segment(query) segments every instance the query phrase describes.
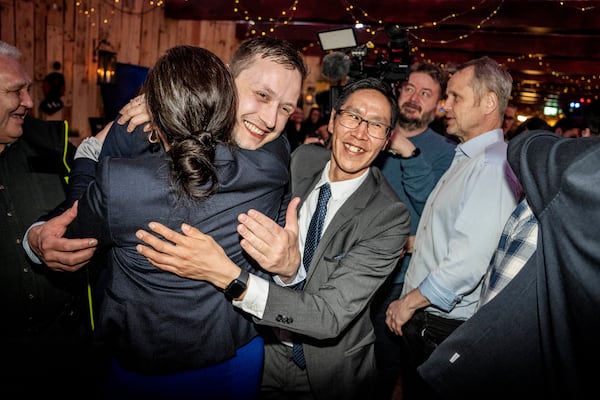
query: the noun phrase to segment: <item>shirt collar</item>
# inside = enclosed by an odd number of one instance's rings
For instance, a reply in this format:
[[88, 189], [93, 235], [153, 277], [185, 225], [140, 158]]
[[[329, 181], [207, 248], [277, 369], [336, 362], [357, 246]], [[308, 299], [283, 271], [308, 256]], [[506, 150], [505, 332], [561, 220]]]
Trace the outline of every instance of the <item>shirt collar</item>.
[[474, 157], [482, 152], [490, 145], [494, 143], [504, 141], [504, 137], [502, 129], [495, 129], [479, 135], [465, 142], [458, 144], [455, 149], [457, 153], [459, 152], [470, 158]]
[[335, 182], [330, 182], [328, 177], [330, 169], [330, 161], [328, 161], [323, 170], [319, 181], [313, 190], [319, 190], [322, 185], [326, 183], [330, 184], [332, 199], [336, 200], [349, 197], [366, 179], [370, 171], [370, 167], [359, 177], [347, 180]]

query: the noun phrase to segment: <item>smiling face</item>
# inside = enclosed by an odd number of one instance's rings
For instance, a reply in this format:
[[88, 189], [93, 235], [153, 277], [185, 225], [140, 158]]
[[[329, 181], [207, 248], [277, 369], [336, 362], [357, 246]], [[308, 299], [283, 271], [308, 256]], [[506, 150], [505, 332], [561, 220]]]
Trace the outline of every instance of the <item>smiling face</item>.
[[[346, 180], [358, 177], [368, 169], [375, 158], [384, 148], [387, 143], [388, 139], [378, 139], [369, 135], [367, 131], [367, 123], [362, 122], [354, 129], [345, 128], [340, 122], [335, 109], [331, 115], [328, 128], [332, 135], [332, 150], [330, 172], [329, 177], [332, 182]], [[383, 124], [389, 126], [391, 119], [391, 107], [387, 98], [377, 90], [369, 89], [361, 89], [351, 94], [340, 109], [351, 112], [366, 120]]]
[[29, 111], [33, 106], [33, 102], [29, 92], [32, 83], [31, 79], [21, 64], [14, 59], [6, 56], [0, 56], [0, 151], [2, 151], [5, 145], [15, 142], [23, 133], [22, 125], [25, 117]]
[[301, 74], [298, 70], [287, 67], [270, 59], [255, 56], [250, 66], [241, 71], [235, 79], [239, 99], [234, 134], [235, 141], [241, 148], [250, 149], [256, 149], [280, 136], [290, 116], [294, 111], [301, 92], [302, 80]]

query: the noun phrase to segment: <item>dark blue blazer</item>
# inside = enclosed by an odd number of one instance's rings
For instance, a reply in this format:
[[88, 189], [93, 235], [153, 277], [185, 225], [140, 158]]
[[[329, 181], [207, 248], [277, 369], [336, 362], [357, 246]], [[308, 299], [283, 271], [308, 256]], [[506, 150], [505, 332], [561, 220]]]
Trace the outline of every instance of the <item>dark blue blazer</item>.
[[141, 243], [135, 236], [135, 232], [152, 221], [157, 221], [179, 232], [181, 224], [185, 222], [212, 236], [221, 245], [236, 264], [258, 275], [268, 276], [263, 272], [253, 267], [242, 251], [236, 229], [238, 214], [254, 208], [274, 219], [278, 218], [289, 179], [289, 147], [284, 137], [253, 151], [219, 145], [216, 152], [219, 186], [217, 193], [202, 201], [181, 200], [170, 182], [168, 156], [163, 150], [146, 151], [143, 156], [131, 158], [105, 156], [100, 161], [95, 181], [90, 184], [80, 201], [76, 220], [70, 225], [68, 234], [72, 237], [97, 237], [101, 246], [110, 246], [107, 288], [99, 314], [99, 331], [101, 336], [116, 346], [118, 356], [124, 366], [145, 373], [167, 373], [206, 367], [223, 361], [235, 355], [235, 350], [256, 336], [256, 331], [250, 319], [234, 308], [221, 292], [207, 282], [188, 279], [157, 269], [135, 250], [135, 246]]
[[597, 343], [600, 330], [600, 248], [598, 241], [600, 190], [600, 137], [565, 139], [550, 132], [535, 131], [518, 135], [508, 143], [508, 160], [523, 186], [528, 202], [539, 222], [537, 249], [522, 269], [502, 291], [448, 337], [419, 369], [422, 376], [441, 397], [462, 399], [479, 398], [507, 399], [514, 398], [575, 399], [584, 398], [597, 389], [599, 350]]

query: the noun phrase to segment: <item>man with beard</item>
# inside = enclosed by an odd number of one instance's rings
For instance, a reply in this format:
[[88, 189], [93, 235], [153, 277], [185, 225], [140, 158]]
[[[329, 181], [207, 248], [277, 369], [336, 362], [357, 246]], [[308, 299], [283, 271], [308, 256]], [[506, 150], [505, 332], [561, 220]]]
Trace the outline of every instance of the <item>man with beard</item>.
[[392, 333], [385, 323], [386, 311], [389, 304], [400, 297], [406, 271], [410, 260], [418, 223], [424, 206], [429, 194], [441, 176], [450, 165], [454, 156], [455, 142], [430, 128], [429, 124], [435, 119], [437, 110], [441, 108], [446, 87], [447, 76], [438, 65], [427, 63], [412, 65], [407, 81], [400, 88], [398, 100], [400, 114], [398, 123], [390, 141], [387, 154], [382, 152], [375, 163], [381, 170], [391, 185], [410, 210], [411, 222], [410, 236], [405, 247], [405, 254], [386, 283], [377, 294], [372, 309], [372, 316], [376, 337], [375, 349], [380, 380], [381, 398], [389, 399], [400, 370], [400, 342], [402, 338]]

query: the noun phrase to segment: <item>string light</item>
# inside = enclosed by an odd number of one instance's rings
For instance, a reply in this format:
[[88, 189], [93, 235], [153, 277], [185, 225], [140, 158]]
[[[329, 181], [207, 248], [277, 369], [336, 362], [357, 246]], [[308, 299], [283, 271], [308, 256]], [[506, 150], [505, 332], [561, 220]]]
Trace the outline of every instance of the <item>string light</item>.
[[291, 5], [283, 8], [275, 13], [279, 16], [276, 18], [268, 18], [268, 22], [264, 27], [257, 25], [256, 21], [262, 22], [263, 18], [262, 16], [252, 17], [249, 9], [241, 4], [240, 0], [234, 0], [234, 4], [233, 9], [234, 13], [240, 16], [240, 19], [246, 21], [248, 25], [247, 31], [245, 37], [260, 36], [266, 36], [268, 32], [270, 34], [275, 33], [276, 29], [283, 25], [288, 25], [293, 19], [298, 8], [300, 1], [296, 0], [292, 1]]
[[487, 0], [483, 0], [476, 6], [472, 6], [468, 9], [462, 12], [456, 13], [452, 13], [439, 20], [426, 23], [407, 28], [408, 34], [416, 40], [424, 44], [430, 43], [447, 44], [462, 40], [463, 40], [480, 31], [484, 25], [488, 23], [490, 20], [496, 16], [504, 3], [504, 0], [501, 0], [499, 4], [485, 17], [475, 25], [475, 29], [473, 29], [469, 32], [461, 34], [455, 37], [437, 40], [428, 39], [418, 34], [418, 31], [424, 28], [439, 27], [446, 21], [460, 17], [479, 10]]
[[[485, 16], [469, 30], [460, 34], [442, 39], [433, 39], [427, 36], [427, 31], [436, 30], [441, 33], [445, 23], [471, 14], [479, 12], [490, 4], [490, 0], [481, 0], [478, 4], [470, 6], [464, 10], [456, 10], [437, 20], [420, 22], [410, 26], [404, 27], [413, 42], [419, 44], [411, 47], [410, 51], [416, 61], [431, 61], [425, 52], [420, 49], [418, 45], [435, 44], [448, 44], [469, 39], [473, 35], [478, 33], [498, 15], [506, 0], [499, 0], [496, 6]], [[285, 3], [280, 10], [273, 10], [274, 17], [266, 17], [251, 11], [254, 2], [247, 0], [233, 0], [233, 12], [248, 25], [245, 37], [273, 35], [280, 26], [291, 25], [300, 6], [301, 0], [291, 0]], [[521, 60], [536, 58], [540, 67], [545, 68], [547, 72], [564, 81], [560, 88], [550, 85], [551, 90], [557, 89], [571, 91], [581, 87], [583, 81], [588, 85], [586, 89], [598, 91], [599, 87], [600, 76], [587, 77], [583, 76], [572, 76], [553, 69], [550, 62], [546, 61], [542, 54], [531, 55], [527, 54], [506, 59], [506, 64], [514, 64]], [[355, 26], [374, 37], [384, 31], [384, 23], [383, 18], [376, 18], [374, 14], [347, 0], [339, 0], [340, 4], [353, 22]], [[110, 14], [114, 15], [115, 11], [136, 15], [142, 15], [160, 8], [164, 8], [164, 0], [148, 0], [143, 4], [142, 11], [135, 12], [123, 8], [123, 2], [119, 0], [100, 0], [105, 4], [113, 6]], [[75, 4], [79, 12], [89, 18], [96, 13], [96, 9], [90, 6], [88, 0], [77, 0]], [[595, 5], [583, 7], [568, 1], [558, 1], [559, 6], [580, 12], [587, 12], [597, 9]], [[317, 42], [311, 42], [301, 50], [306, 51], [315, 47]], [[105, 26], [111, 22], [104, 16], [101, 23]], [[377, 54], [386, 50], [374, 48], [373, 52]]]
[[[143, 15], [158, 9], [164, 8], [164, 0], [148, 0], [147, 3], [142, 3], [142, 11], [137, 12], [124, 8], [120, 0], [101, 0], [101, 2], [112, 7], [110, 12], [113, 16], [115, 13], [115, 9], [122, 13], [132, 15]], [[75, 4], [78, 13], [84, 14], [85, 16], [89, 18], [96, 13], [96, 9], [92, 6], [89, 5], [89, 0], [77, 0]], [[107, 25], [111, 22], [107, 17], [102, 19], [103, 24]], [[92, 26], [95, 26], [95, 22], [92, 22]]]

